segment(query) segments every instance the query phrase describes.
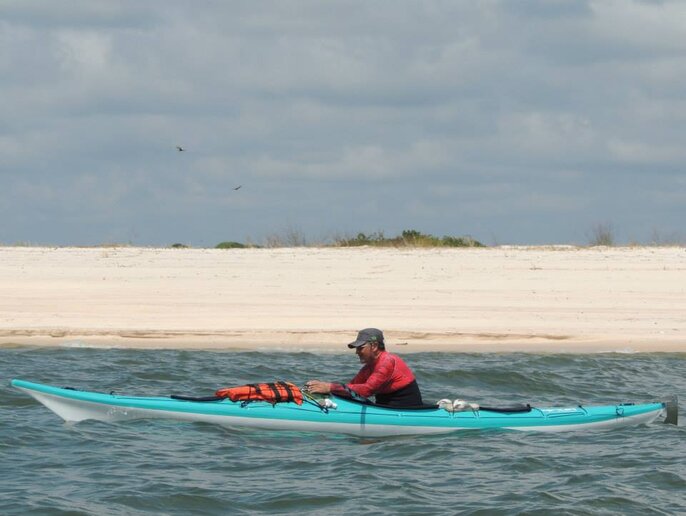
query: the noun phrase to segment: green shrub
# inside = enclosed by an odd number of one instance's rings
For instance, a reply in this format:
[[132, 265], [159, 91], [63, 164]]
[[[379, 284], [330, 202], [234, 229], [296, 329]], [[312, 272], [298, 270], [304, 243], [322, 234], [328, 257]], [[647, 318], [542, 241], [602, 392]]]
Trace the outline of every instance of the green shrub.
[[335, 245], [346, 247], [355, 246], [400, 247], [485, 247], [482, 243], [468, 236], [462, 237], [445, 236], [441, 238], [428, 234], [424, 234], [416, 230], [404, 230], [398, 237], [386, 238], [382, 231], [368, 235], [359, 232], [355, 238], [340, 238], [335, 241]]
[[461, 237], [444, 236], [441, 240], [443, 246], [450, 247], [485, 247], [484, 244], [476, 240], [469, 236]]
[[342, 238], [336, 239], [336, 245], [345, 247], [349, 247], [371, 245], [382, 245], [386, 240], [382, 232], [373, 233], [370, 235], [360, 232], [355, 238]]
[[216, 249], [228, 249], [243, 248], [247, 247], [243, 244], [238, 242], [230, 241], [226, 241], [220, 243], [215, 246]]

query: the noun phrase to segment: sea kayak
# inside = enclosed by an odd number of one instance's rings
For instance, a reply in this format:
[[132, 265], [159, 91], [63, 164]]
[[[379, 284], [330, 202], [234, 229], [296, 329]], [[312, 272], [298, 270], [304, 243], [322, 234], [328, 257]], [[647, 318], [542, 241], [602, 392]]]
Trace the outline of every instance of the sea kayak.
[[10, 385], [27, 393], [68, 422], [77, 422], [90, 419], [112, 423], [140, 419], [169, 419], [182, 421], [213, 423], [232, 428], [254, 428], [258, 429], [337, 433], [366, 437], [449, 433], [464, 430], [494, 429], [547, 432], [612, 428], [649, 423], [659, 420], [673, 424], [677, 423], [678, 406], [676, 397], [668, 401], [635, 404], [628, 403], [600, 406], [576, 406], [541, 408], [528, 406], [515, 408], [474, 408], [461, 411], [449, 411], [437, 406], [407, 409], [389, 408], [333, 396], [325, 403], [308, 399], [301, 405], [291, 402], [272, 404], [260, 401], [247, 403], [233, 402], [227, 399], [176, 397], [137, 397], [84, 391], [41, 384], [15, 379]]

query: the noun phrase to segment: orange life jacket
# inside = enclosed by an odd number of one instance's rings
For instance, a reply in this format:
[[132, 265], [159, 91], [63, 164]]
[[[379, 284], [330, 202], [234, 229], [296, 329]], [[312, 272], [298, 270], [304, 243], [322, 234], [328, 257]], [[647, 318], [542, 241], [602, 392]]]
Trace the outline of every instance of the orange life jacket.
[[224, 388], [217, 390], [215, 394], [219, 397], [226, 397], [235, 402], [266, 401], [273, 404], [281, 402], [294, 402], [300, 406], [303, 402], [303, 396], [301, 390], [295, 385], [289, 382], [278, 381], [278, 382], [254, 384], [249, 384], [241, 386]]

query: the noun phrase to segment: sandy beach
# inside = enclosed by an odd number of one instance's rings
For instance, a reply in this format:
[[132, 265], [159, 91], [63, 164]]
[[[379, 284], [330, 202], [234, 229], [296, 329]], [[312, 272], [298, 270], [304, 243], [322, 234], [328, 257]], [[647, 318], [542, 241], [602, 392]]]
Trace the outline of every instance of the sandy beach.
[[71, 346], [158, 348], [245, 349], [346, 351], [344, 344], [353, 339], [358, 329], [375, 325], [385, 331], [390, 350], [401, 352], [434, 351], [636, 352], [651, 351], [686, 351], [686, 247], [583, 248], [569, 247], [503, 247], [480, 249], [301, 248], [222, 250], [209, 249], [0, 247], [0, 345]]

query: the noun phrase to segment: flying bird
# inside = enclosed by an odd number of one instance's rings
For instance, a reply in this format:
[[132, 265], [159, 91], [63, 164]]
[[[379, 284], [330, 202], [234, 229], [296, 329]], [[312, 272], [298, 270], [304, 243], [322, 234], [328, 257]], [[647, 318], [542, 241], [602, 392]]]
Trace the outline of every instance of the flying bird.
[[238, 189], [242, 188], [242, 185], [240, 185], [232, 189], [235, 191], [240, 190]]
[[185, 149], [178, 145], [177, 144], [176, 149], [180, 152], [186, 151], [185, 150]]

